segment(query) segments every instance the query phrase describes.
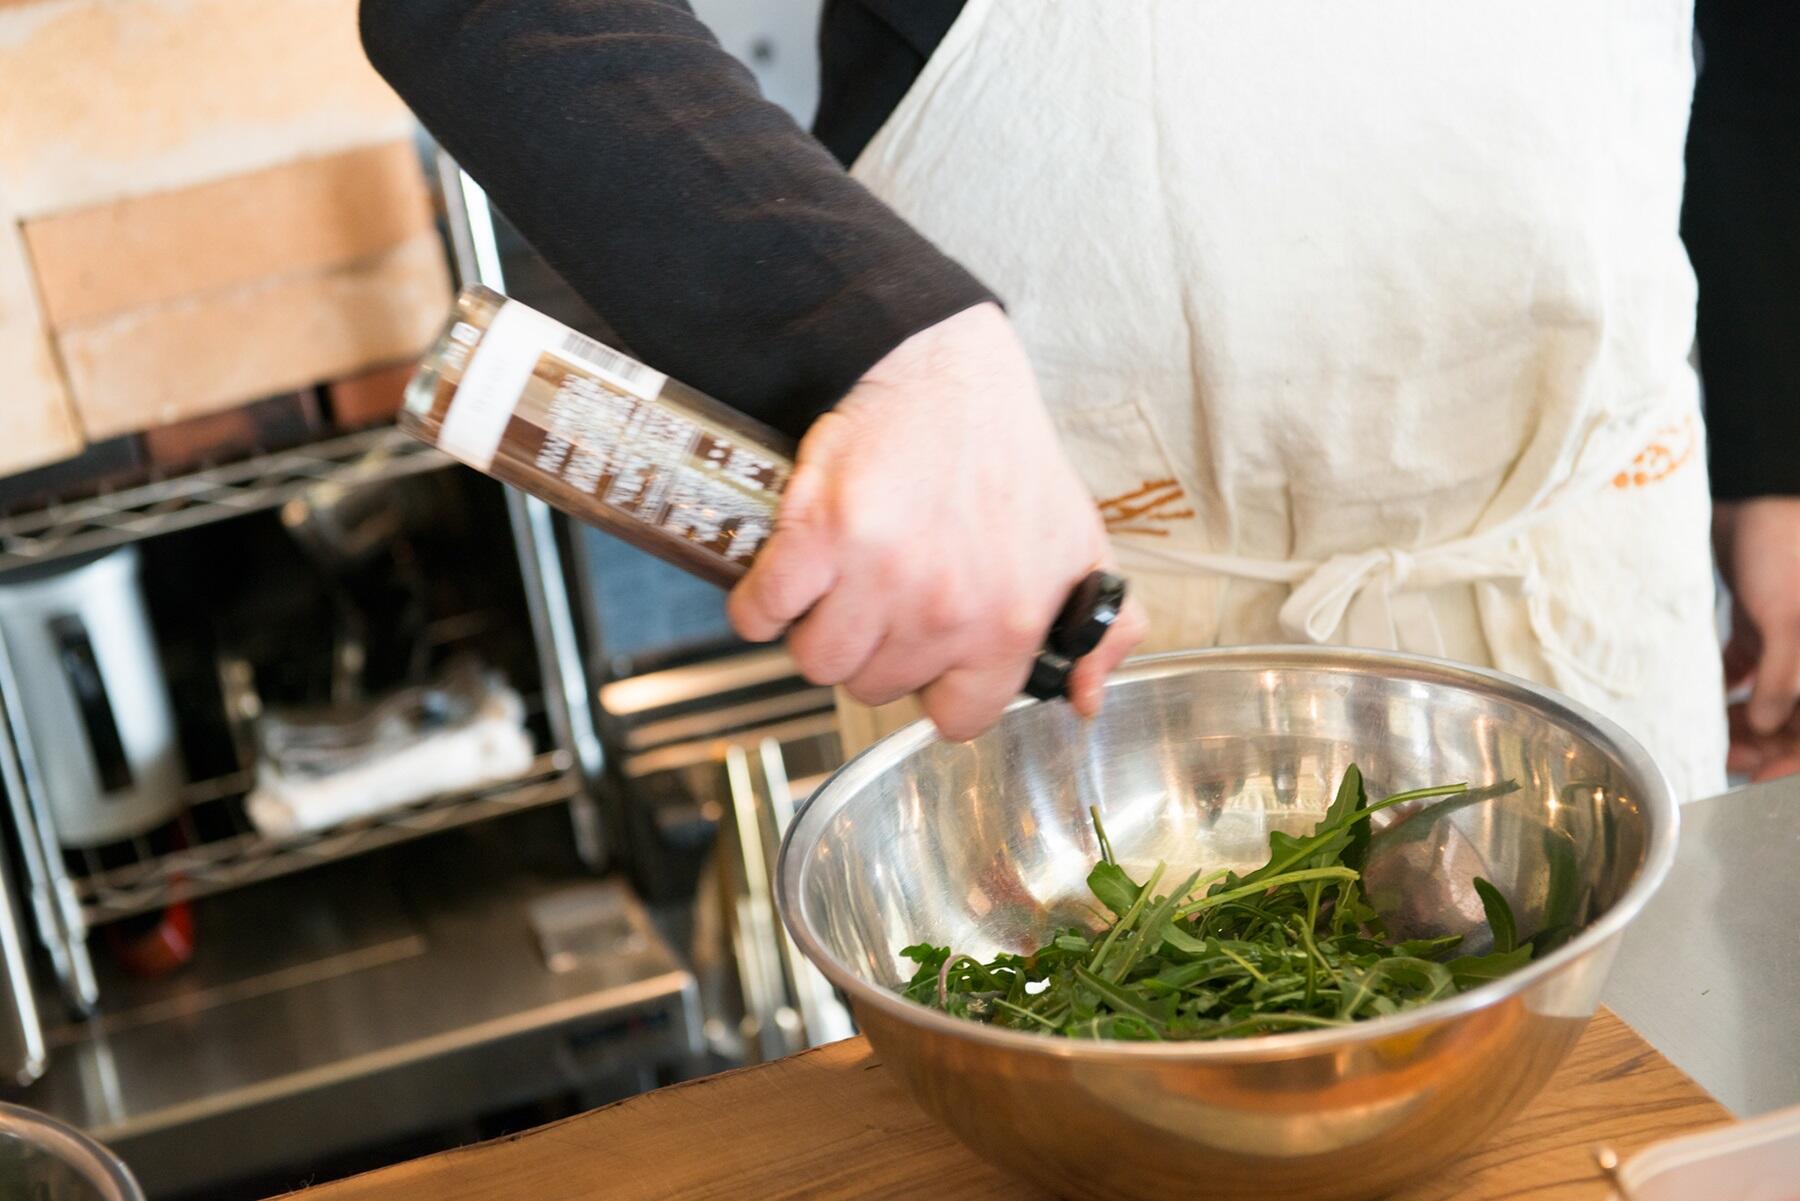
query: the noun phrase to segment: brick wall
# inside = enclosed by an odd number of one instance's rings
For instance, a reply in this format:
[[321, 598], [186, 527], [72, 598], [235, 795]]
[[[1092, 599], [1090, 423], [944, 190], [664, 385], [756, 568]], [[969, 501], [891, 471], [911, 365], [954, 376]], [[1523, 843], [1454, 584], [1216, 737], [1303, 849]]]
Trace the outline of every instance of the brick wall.
[[446, 309], [449, 284], [405, 108], [368, 67], [356, 39], [355, 0], [0, 0], [0, 363], [0, 475], [68, 456], [88, 441], [214, 411], [417, 355]]

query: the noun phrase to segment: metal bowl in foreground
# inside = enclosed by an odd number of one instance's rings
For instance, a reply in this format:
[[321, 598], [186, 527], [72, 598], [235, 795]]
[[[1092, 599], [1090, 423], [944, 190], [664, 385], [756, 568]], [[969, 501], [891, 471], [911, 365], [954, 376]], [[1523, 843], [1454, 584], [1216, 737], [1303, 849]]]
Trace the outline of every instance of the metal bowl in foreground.
[[[1611, 723], [1551, 693], [1497, 674], [1410, 656], [1313, 648], [1248, 648], [1162, 656], [1131, 665], [1109, 685], [1104, 716], [1085, 725], [1064, 705], [1022, 705], [973, 744], [946, 744], [918, 725], [875, 745], [826, 782], [791, 827], [779, 865], [782, 913], [798, 945], [849, 998], [863, 1031], [922, 1106], [980, 1154], [1068, 1198], [1294, 1201], [1375, 1197], [1437, 1168], [1513, 1114], [1543, 1085], [1593, 1015], [1621, 933], [1665, 876], [1674, 852], [1678, 810], [1665, 780], [1640, 747]], [[1510, 977], [1412, 1012], [1337, 1029], [1218, 1042], [1145, 1044], [1072, 1040], [972, 1024], [903, 1000], [892, 991], [910, 972], [899, 950], [921, 940], [980, 957], [1036, 948], [1057, 925], [1092, 924], [1084, 881], [1099, 853], [1087, 809], [1098, 804], [1119, 857], [1139, 880], [1161, 858], [1175, 879], [1194, 869], [1261, 863], [1270, 830], [1309, 831], [1351, 761], [1363, 770], [1372, 796], [1464, 780], [1479, 794], [1385, 815], [1367, 867], [1370, 897], [1399, 936], [1466, 932], [1468, 951], [1490, 944], [1471, 877], [1489, 878], [1509, 897], [1522, 935], [1565, 922], [1581, 930], [1558, 950]]]
[[28, 1199], [32, 1201], [144, 1201], [143, 1195], [124, 1162], [76, 1128], [31, 1109], [0, 1102], [0, 1197]]

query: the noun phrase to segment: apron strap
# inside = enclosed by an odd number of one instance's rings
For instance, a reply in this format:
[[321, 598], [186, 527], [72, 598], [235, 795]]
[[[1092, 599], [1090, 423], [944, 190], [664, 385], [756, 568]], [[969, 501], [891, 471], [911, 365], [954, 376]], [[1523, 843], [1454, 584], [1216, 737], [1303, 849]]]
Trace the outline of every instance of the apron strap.
[[1548, 594], [1540, 585], [1539, 564], [1524, 535], [1561, 509], [1611, 482], [1618, 468], [1650, 432], [1682, 417], [1685, 406], [1670, 410], [1641, 412], [1620, 423], [1595, 417], [1575, 440], [1569, 468], [1558, 484], [1543, 489], [1530, 506], [1479, 533], [1420, 548], [1384, 546], [1337, 554], [1323, 560], [1275, 560], [1166, 547], [1122, 536], [1112, 542], [1123, 569], [1196, 571], [1289, 586], [1292, 590], [1277, 612], [1282, 633], [1293, 641], [1317, 644], [1339, 641], [1349, 645], [1443, 655], [1443, 642], [1432, 608], [1420, 592], [1456, 584], [1488, 584], [1511, 588], [1525, 603], [1527, 619], [1544, 655], [1602, 687], [1618, 692], [1630, 683], [1619, 670], [1600, 670], [1573, 654], [1559, 633]]
[[1118, 539], [1114, 544], [1122, 566], [1151, 570], [1199, 571], [1268, 583], [1288, 584], [1292, 589], [1277, 615], [1283, 633], [1293, 640], [1321, 644], [1330, 641], [1349, 619], [1352, 638], [1360, 645], [1395, 645], [1399, 641], [1392, 601], [1403, 595], [1456, 583], [1511, 582], [1522, 587], [1536, 575], [1529, 556], [1516, 543], [1517, 523], [1506, 523], [1490, 533], [1414, 550], [1388, 546], [1335, 555], [1325, 560], [1273, 560], [1177, 549]]
[[1324, 560], [1271, 560], [1171, 548], [1115, 539], [1114, 549], [1124, 570], [1203, 572], [1291, 587], [1277, 614], [1282, 633], [1296, 642], [1322, 644], [1337, 640], [1349, 645], [1443, 655], [1443, 643], [1430, 607], [1419, 593], [1434, 588], [1458, 584], [1490, 584], [1510, 588], [1525, 601], [1528, 620], [1545, 655], [1602, 687], [1618, 691], [1629, 682], [1588, 665], [1564, 644], [1541, 584], [1536, 557], [1520, 536], [1544, 517], [1545, 509], [1504, 523], [1487, 533], [1419, 549], [1384, 547], [1336, 555]]

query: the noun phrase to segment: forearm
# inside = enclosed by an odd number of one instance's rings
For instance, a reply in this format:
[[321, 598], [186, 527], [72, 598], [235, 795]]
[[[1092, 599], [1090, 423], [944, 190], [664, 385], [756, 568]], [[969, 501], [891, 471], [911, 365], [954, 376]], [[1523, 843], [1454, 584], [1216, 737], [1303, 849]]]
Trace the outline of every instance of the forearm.
[[485, 187], [499, 208], [639, 358], [789, 433], [798, 434], [887, 352], [919, 330], [990, 297], [983, 287], [844, 174], [828, 153], [758, 93], [753, 78], [678, 0], [363, 0], [362, 29], [370, 59], [453, 157]]

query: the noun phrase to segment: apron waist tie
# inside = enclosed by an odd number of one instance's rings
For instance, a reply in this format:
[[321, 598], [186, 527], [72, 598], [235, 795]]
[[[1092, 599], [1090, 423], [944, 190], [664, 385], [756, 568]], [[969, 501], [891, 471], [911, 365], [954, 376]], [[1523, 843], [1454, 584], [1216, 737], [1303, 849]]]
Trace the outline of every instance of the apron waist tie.
[[1443, 645], [1433, 614], [1420, 592], [1452, 584], [1481, 582], [1511, 584], [1527, 595], [1535, 591], [1536, 573], [1532, 557], [1513, 544], [1518, 524], [1507, 523], [1488, 533], [1418, 549], [1383, 547], [1334, 555], [1322, 560], [1278, 560], [1185, 550], [1120, 541], [1114, 544], [1124, 568], [1196, 570], [1261, 582], [1287, 584], [1293, 589], [1278, 610], [1278, 621], [1286, 638], [1321, 645], [1338, 637], [1352, 645], [1443, 654]]
[[1548, 590], [1542, 587], [1537, 558], [1524, 536], [1563, 508], [1605, 486], [1655, 432], [1695, 419], [1689, 393], [1668, 407], [1648, 406], [1619, 421], [1595, 415], [1570, 439], [1575, 448], [1559, 483], [1545, 488], [1528, 507], [1478, 533], [1415, 549], [1386, 546], [1336, 554], [1322, 560], [1276, 560], [1171, 548], [1115, 538], [1112, 545], [1122, 567], [1205, 572], [1291, 587], [1276, 616], [1283, 634], [1296, 642], [1340, 644], [1444, 656], [1444, 644], [1434, 611], [1422, 592], [1456, 584], [1510, 586], [1524, 603], [1527, 620], [1544, 656], [1554, 665], [1610, 692], [1629, 693], [1636, 685], [1630, 664], [1600, 666], [1573, 650], [1559, 628]]

